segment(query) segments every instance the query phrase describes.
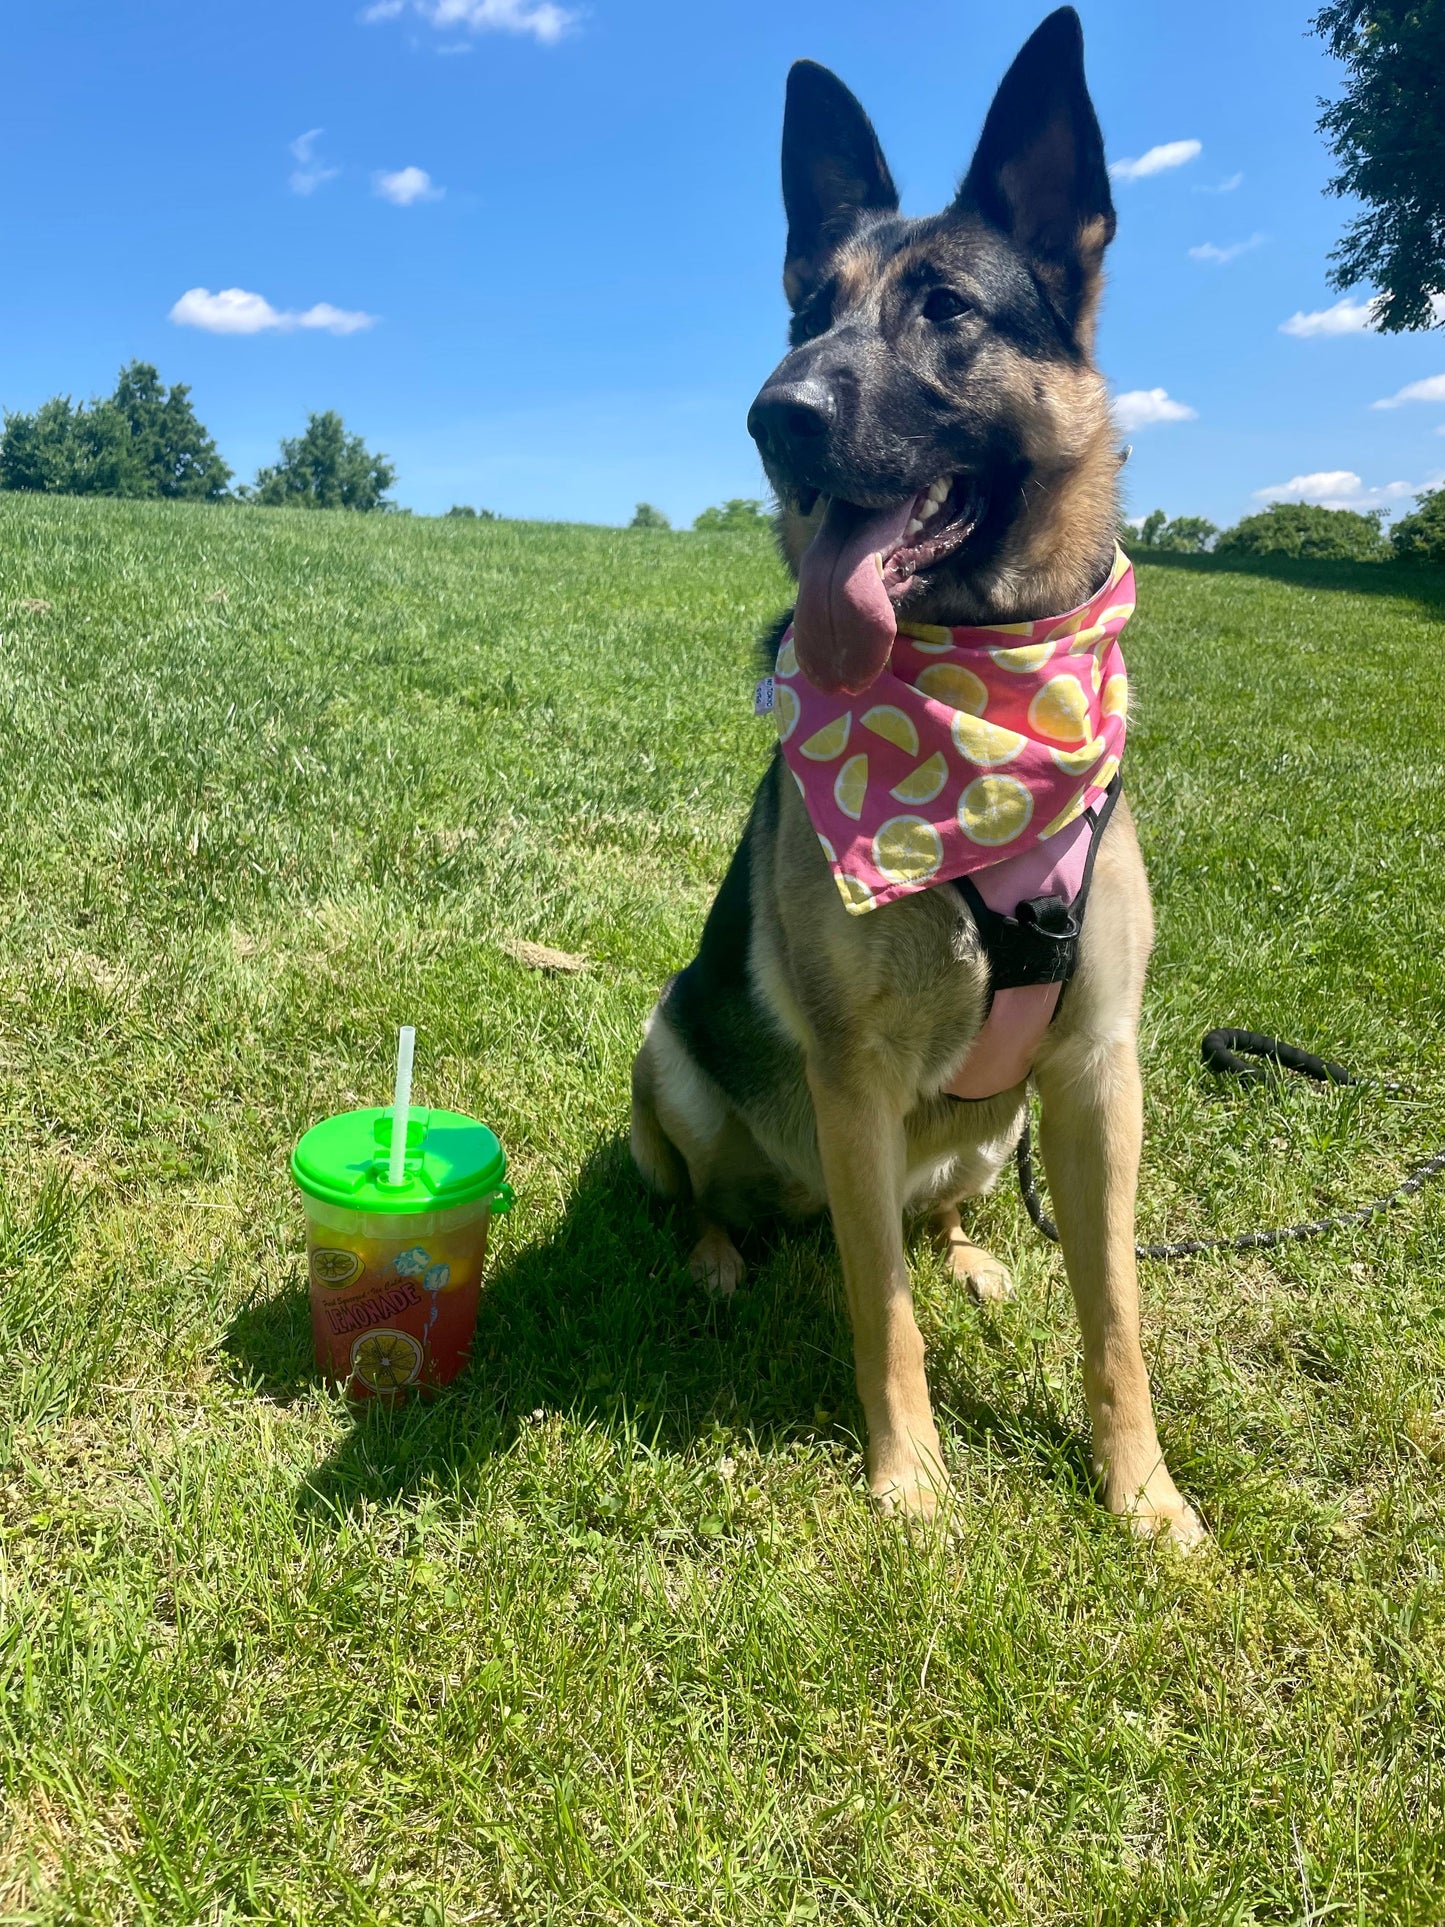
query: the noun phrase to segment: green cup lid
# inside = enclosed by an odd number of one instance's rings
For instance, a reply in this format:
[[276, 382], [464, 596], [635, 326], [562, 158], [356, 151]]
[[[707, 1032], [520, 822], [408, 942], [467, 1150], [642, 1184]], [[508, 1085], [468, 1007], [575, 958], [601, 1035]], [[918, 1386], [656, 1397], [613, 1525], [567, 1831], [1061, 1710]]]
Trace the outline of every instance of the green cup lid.
[[408, 1115], [403, 1183], [394, 1187], [388, 1180], [393, 1111], [387, 1107], [359, 1109], [325, 1119], [304, 1133], [290, 1160], [293, 1177], [304, 1193], [331, 1204], [367, 1212], [398, 1214], [444, 1210], [497, 1194], [496, 1209], [509, 1207], [512, 1195], [505, 1183], [506, 1156], [497, 1138], [485, 1125], [467, 1116], [443, 1110], [411, 1109]]

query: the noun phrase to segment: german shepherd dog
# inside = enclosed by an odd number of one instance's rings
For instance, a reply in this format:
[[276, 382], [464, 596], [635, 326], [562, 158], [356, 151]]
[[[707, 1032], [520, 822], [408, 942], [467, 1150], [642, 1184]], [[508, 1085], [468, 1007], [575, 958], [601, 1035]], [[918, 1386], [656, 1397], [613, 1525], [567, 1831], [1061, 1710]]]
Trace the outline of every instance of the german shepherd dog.
[[[907, 531], [879, 560], [888, 597], [911, 624], [1009, 624], [1076, 608], [1102, 584], [1114, 558], [1119, 452], [1092, 347], [1104, 252], [1116, 229], [1101, 135], [1086, 85], [1078, 15], [1063, 7], [1036, 29], [1000, 85], [957, 199], [936, 217], [906, 220], [873, 128], [857, 100], [828, 69], [801, 61], [789, 72], [782, 146], [791, 349], [755, 398], [748, 423], [779, 501], [781, 544], [796, 575], [812, 540], [846, 544], [870, 518], [912, 502]], [[963, 895], [951, 886], [922, 890], [860, 917], [846, 912], [797, 788], [775, 755], [690, 964], [663, 989], [634, 1065], [631, 1145], [643, 1178], [664, 1198], [693, 1198], [702, 1221], [690, 1268], [716, 1291], [733, 1291], [744, 1269], [730, 1233], [763, 1218], [831, 1212], [844, 1275], [868, 1445], [869, 1489], [884, 1510], [931, 1517], [947, 1486], [904, 1252], [904, 1213], [926, 1213], [956, 1278], [984, 1300], [1012, 1294], [1005, 1267], [966, 1238], [957, 1204], [988, 1190], [1012, 1155], [1026, 1120], [1026, 1084], [977, 1102], [945, 1095], [988, 1011], [989, 968]], [[1106, 1506], [1144, 1531], [1190, 1545], [1204, 1532], [1161, 1458], [1140, 1338], [1133, 1227], [1143, 1108], [1135, 1038], [1153, 921], [1134, 825], [1122, 799], [1102, 832], [1076, 972], [1035, 1060], [1042, 1149], [1082, 1335], [1095, 1464]], [[846, 610], [835, 624], [835, 686], [851, 687]]]

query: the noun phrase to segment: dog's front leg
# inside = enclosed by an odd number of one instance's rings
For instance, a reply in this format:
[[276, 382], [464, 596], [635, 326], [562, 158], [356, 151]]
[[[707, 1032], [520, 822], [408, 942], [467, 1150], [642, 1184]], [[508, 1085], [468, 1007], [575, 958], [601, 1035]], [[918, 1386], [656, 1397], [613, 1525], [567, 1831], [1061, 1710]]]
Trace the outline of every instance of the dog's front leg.
[[923, 1341], [916, 1322], [902, 1234], [902, 1210], [906, 1152], [902, 1113], [878, 1090], [809, 1070], [819, 1149], [844, 1277], [854, 1343], [856, 1380], [867, 1423], [869, 1485], [874, 1498], [884, 1510], [930, 1517], [946, 1484], [925, 1374]]
[[1038, 1067], [1037, 1079], [1042, 1107], [1041, 1146], [1066, 1268], [1082, 1328], [1085, 1391], [1092, 1418], [1094, 1459], [1109, 1510], [1129, 1517], [1142, 1533], [1163, 1532], [1186, 1549], [1204, 1536], [1201, 1523], [1174, 1486], [1159, 1445], [1140, 1337], [1135, 1248], [1135, 1203], [1142, 1134], [1142, 1093], [1134, 1044], [1094, 1045], [1072, 1039]]

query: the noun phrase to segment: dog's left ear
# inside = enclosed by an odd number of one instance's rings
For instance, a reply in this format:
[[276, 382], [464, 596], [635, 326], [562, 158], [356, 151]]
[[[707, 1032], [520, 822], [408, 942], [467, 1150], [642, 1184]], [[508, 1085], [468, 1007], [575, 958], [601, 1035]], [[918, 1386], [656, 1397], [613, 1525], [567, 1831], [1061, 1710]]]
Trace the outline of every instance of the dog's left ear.
[[1026, 253], [1069, 326], [1088, 335], [1103, 255], [1116, 226], [1101, 133], [1084, 77], [1082, 28], [1073, 7], [1062, 7], [1046, 18], [1019, 52], [996, 94], [956, 205], [977, 212], [1008, 235]]

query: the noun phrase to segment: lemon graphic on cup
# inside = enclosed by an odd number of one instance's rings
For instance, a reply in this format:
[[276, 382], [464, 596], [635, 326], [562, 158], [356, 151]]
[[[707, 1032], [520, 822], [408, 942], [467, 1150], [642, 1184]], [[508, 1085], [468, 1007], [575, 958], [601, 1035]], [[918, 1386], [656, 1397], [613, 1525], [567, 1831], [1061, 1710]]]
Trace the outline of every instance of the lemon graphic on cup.
[[373, 1391], [381, 1392], [399, 1389], [411, 1383], [418, 1375], [422, 1362], [422, 1345], [408, 1333], [380, 1328], [363, 1334], [352, 1347], [350, 1361], [353, 1372]]
[[329, 1289], [340, 1289], [354, 1280], [363, 1269], [361, 1257], [353, 1251], [337, 1248], [318, 1248], [310, 1254], [310, 1270], [315, 1281]]

